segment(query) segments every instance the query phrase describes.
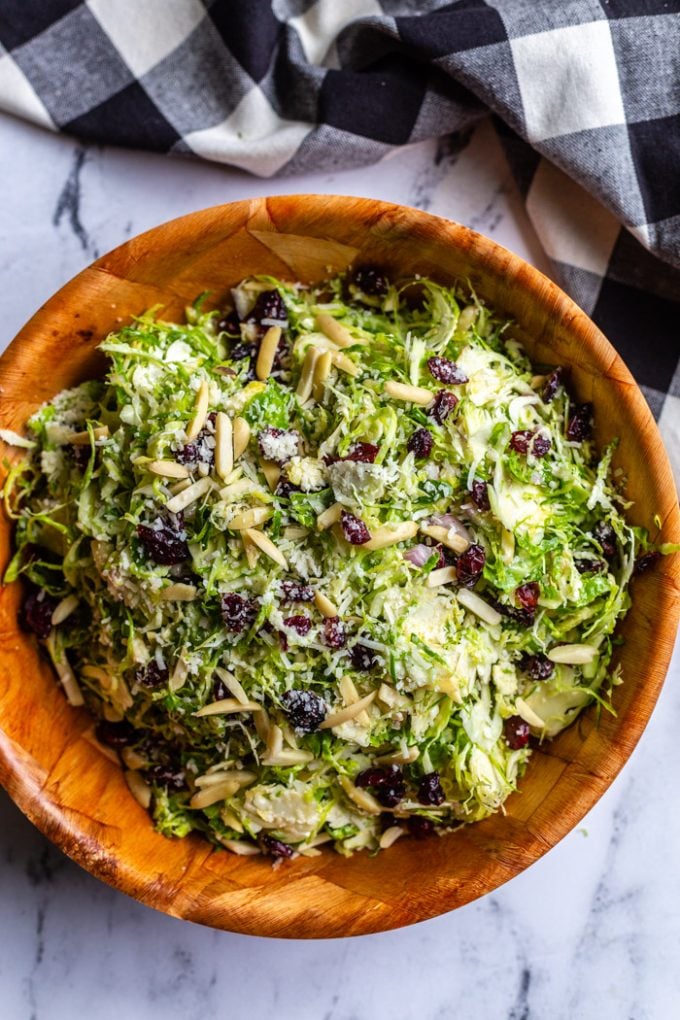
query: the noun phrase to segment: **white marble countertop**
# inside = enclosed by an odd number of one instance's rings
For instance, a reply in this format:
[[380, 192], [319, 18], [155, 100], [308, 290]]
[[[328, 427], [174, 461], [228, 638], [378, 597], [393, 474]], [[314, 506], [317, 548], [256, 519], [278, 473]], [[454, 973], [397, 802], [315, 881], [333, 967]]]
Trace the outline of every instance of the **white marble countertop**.
[[[496, 892], [452, 914], [395, 933], [331, 942], [282, 942], [217, 932], [158, 914], [99, 883], [51, 847], [0, 790], [0, 1015], [3, 1020], [65, 1020], [81, 1015], [103, 1020], [187, 1020], [241, 1016], [259, 1020], [429, 1020], [450, 1018], [485, 1020], [666, 1020], [680, 1015], [680, 864], [680, 816], [673, 782], [680, 771], [680, 746], [674, 726], [680, 725], [680, 654], [676, 659], [652, 721], [623, 773], [579, 828], [532, 868]], [[90, 260], [134, 234], [174, 216], [211, 204], [259, 194], [312, 191], [358, 194], [400, 201], [455, 218], [493, 237], [544, 269], [544, 261], [490, 126], [481, 125], [466, 148], [426, 143], [414, 146], [376, 167], [264, 182], [237, 171], [126, 151], [89, 148], [0, 116], [0, 348], [49, 295]]]

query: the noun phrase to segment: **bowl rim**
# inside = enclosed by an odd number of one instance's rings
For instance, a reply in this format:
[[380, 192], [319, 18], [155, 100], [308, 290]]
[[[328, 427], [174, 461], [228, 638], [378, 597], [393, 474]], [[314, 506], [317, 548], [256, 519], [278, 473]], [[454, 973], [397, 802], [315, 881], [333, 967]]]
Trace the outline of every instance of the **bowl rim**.
[[[601, 797], [630, 756], [646, 726], [661, 689], [671, 656], [680, 608], [680, 556], [666, 567], [671, 583], [659, 593], [660, 609], [665, 613], [665, 629], [657, 646], [657, 675], [636, 697], [637, 713], [630, 721], [625, 740], [611, 742], [606, 772], [583, 790], [573, 812], [557, 820], [530, 859], [515, 866], [510, 873], [482, 881], [469, 896], [454, 888], [442, 892], [441, 902], [421, 904], [408, 921], [392, 924], [387, 913], [368, 910], [350, 932], [343, 929], [315, 932], [294, 924], [273, 933], [265, 914], [254, 904], [248, 921], [217, 918], [209, 903], [188, 910], [167, 898], [159, 903], [157, 882], [140, 883], [138, 872], [123, 858], [112, 875], [105, 845], [93, 846], [93, 838], [79, 827], [79, 820], [65, 813], [46, 796], [37, 776], [28, 769], [20, 748], [4, 733], [0, 716], [0, 782], [23, 813], [51, 841], [91, 874], [147, 905], [171, 915], [246, 934], [291, 937], [334, 937], [372, 933], [438, 916], [499, 887], [541, 857], [569, 833]], [[67, 298], [86, 277], [131, 254], [132, 247], [162, 241], [178, 228], [200, 231], [201, 226], [238, 207], [250, 216], [263, 205], [269, 213], [298, 202], [313, 208], [333, 206], [341, 216], [353, 205], [352, 217], [409, 213], [414, 219], [414, 232], [419, 229], [460, 246], [462, 240], [475, 242], [473, 260], [483, 260], [487, 273], [521, 272], [523, 285], [537, 304], [551, 307], [571, 329], [587, 335], [608, 354], [620, 380], [631, 387], [625, 399], [634, 400], [644, 420], [643, 404], [646, 409], [645, 432], [648, 444], [653, 442], [658, 467], [673, 477], [663, 443], [644, 397], [616, 350], [574, 301], [542, 272], [491, 239], [456, 222], [403, 205], [369, 198], [322, 194], [297, 194], [242, 200], [201, 209], [164, 222], [126, 241], [84, 268], [54, 293], [24, 326], [0, 358], [0, 379], [31, 343], [39, 319], [51, 305]], [[680, 515], [676, 504], [672, 514], [674, 530], [680, 534]]]

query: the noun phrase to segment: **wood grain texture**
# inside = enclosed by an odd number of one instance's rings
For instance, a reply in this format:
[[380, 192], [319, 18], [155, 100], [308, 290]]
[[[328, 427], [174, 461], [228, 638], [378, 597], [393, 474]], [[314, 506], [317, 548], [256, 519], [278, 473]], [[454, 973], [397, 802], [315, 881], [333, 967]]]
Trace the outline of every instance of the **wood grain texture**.
[[[74, 860], [109, 884], [169, 914], [233, 931], [298, 938], [355, 935], [398, 927], [446, 912], [496, 888], [535, 861], [576, 825], [615, 777], [635, 746], [656, 701], [671, 654], [680, 604], [680, 557], [667, 557], [658, 569], [635, 581], [634, 607], [621, 631], [626, 640], [619, 655], [626, 681], [615, 693], [616, 718], [587, 711], [578, 723], [535, 755], [520, 790], [507, 801], [507, 812], [438, 840], [402, 840], [376, 859], [361, 854], [347, 860], [330, 851], [272, 869], [270, 861], [215, 852], [198, 838], [172, 842], [155, 833], [146, 814], [129, 795], [121, 771], [82, 736], [92, 722], [85, 711], [70, 709], [34, 641], [17, 627], [18, 585], [0, 589], [0, 781], [27, 816]], [[249, 273], [268, 273], [311, 281], [361, 262], [378, 263], [397, 276], [421, 273], [446, 283], [465, 278], [488, 302], [517, 319], [516, 332], [536, 361], [571, 365], [573, 390], [595, 404], [598, 442], [621, 436], [617, 462], [627, 471], [632, 519], [660, 537], [652, 517], [661, 517], [661, 540], [679, 541], [680, 527], [676, 491], [662, 442], [646, 403], [622, 361], [591, 321], [549, 280], [514, 255], [469, 229], [411, 209], [370, 200], [322, 196], [294, 196], [241, 202], [192, 214], [143, 234], [95, 262], [46, 303], [26, 325], [0, 361], [0, 425], [19, 430], [38, 405], [62, 389], [103, 371], [96, 343], [132, 315], [160, 302], [166, 317], [178, 316], [200, 291], [211, 289], [217, 300]], [[5, 519], [0, 524], [0, 567], [10, 556], [11, 530]]]

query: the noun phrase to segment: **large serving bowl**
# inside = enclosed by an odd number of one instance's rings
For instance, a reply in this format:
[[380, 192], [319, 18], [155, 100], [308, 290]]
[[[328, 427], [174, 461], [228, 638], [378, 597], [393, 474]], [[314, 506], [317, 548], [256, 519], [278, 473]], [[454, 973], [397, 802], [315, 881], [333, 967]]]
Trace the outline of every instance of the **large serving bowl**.
[[[6, 586], [0, 593], [0, 781], [23, 811], [45, 835], [82, 866], [111, 885], [167, 913], [233, 931], [288, 937], [324, 937], [360, 934], [393, 928], [441, 914], [496, 888], [539, 858], [580, 821], [614, 779], [631, 753], [654, 707], [671, 654], [679, 610], [679, 557], [665, 557], [656, 569], [634, 581], [634, 606], [620, 631], [626, 641], [617, 654], [626, 682], [614, 691], [615, 716], [590, 709], [569, 729], [534, 753], [519, 792], [508, 799], [505, 812], [441, 838], [404, 839], [376, 858], [361, 853], [348, 860], [327, 849], [317, 858], [301, 858], [273, 870], [270, 859], [218, 853], [198, 837], [170, 841], [154, 831], [148, 816], [129, 794], [121, 769], [86, 738], [92, 719], [84, 709], [71, 709], [35, 642], [17, 625], [20, 585]], [[22, 330], [0, 361], [0, 425], [21, 431], [30, 413], [60, 390], [102, 373], [106, 365], [96, 343], [132, 316], [161, 303], [164, 317], [182, 316], [184, 307], [206, 289], [218, 300], [245, 275], [264, 272], [292, 280], [313, 281], [357, 263], [376, 263], [396, 275], [424, 274], [446, 283], [467, 279], [480, 296], [517, 321], [516, 331], [535, 361], [570, 366], [573, 391], [596, 406], [596, 441], [622, 440], [615, 461], [626, 470], [631, 521], [647, 526], [662, 542], [680, 539], [677, 497], [666, 453], [646, 402], [615, 350], [582, 311], [546, 277], [494, 242], [462, 226], [411, 209], [371, 200], [306, 195], [239, 202], [195, 213], [149, 231], [95, 262], [50, 299]], [[0, 565], [4, 568], [11, 551], [11, 526], [4, 518], [0, 523]]]

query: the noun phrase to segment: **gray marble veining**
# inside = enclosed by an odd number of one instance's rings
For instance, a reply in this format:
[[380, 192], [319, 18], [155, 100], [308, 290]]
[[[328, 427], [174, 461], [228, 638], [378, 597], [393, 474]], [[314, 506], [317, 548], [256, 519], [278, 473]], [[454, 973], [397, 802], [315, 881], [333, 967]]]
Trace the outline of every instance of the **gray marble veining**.
[[[66, 1020], [81, 1015], [103, 1020], [187, 1020], [241, 1016], [282, 1020], [588, 1020], [670, 1020], [680, 1014], [680, 870], [677, 861], [680, 827], [673, 781], [679, 770], [680, 659], [678, 655], [651, 724], [621, 776], [579, 828], [536, 865], [493, 894], [457, 912], [405, 930], [361, 939], [330, 942], [281, 942], [216, 932], [160, 915], [97, 882], [54, 849], [0, 792], [0, 1020]], [[545, 263], [490, 127], [482, 124], [467, 141], [415, 145], [376, 167], [265, 182], [236, 171], [136, 153], [88, 147], [0, 117], [0, 319], [4, 345], [45, 298], [91, 259], [143, 229], [196, 208], [257, 194], [311, 191], [361, 194], [401, 201], [467, 222], [545, 269]]]

